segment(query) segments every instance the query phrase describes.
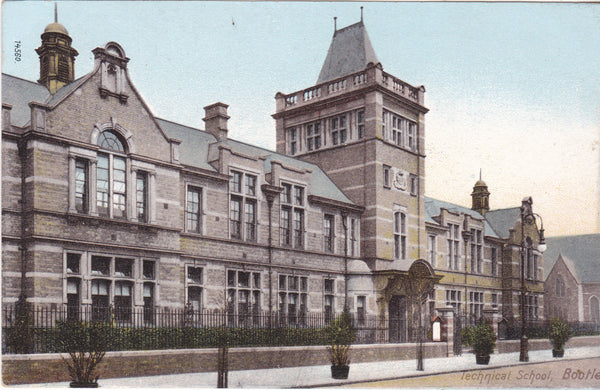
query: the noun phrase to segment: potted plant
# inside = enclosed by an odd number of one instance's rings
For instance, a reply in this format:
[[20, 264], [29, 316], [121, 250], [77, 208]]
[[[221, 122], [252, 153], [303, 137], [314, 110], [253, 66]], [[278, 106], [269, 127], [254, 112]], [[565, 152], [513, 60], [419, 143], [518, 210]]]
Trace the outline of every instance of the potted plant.
[[552, 351], [553, 357], [564, 357], [564, 345], [570, 338], [570, 331], [569, 326], [566, 322], [559, 318], [555, 318], [551, 320], [550, 326], [549, 337], [551, 343], [553, 347]]
[[490, 359], [490, 354], [493, 353], [496, 343], [496, 336], [490, 323], [485, 318], [482, 322], [472, 328], [469, 338], [471, 344], [476, 355], [476, 364], [488, 364]]
[[67, 367], [70, 376], [72, 380], [69, 387], [76, 388], [94, 388], [98, 387], [97, 381], [99, 377], [96, 373], [96, 369], [102, 360], [108, 347], [108, 341], [111, 337], [110, 334], [111, 326], [104, 323], [89, 323], [77, 320], [68, 320], [58, 325], [58, 333], [61, 350], [69, 354], [69, 359], [61, 356]]
[[327, 348], [330, 355], [332, 379], [347, 379], [348, 377], [350, 360], [349, 355], [351, 344], [354, 340], [355, 334], [352, 324], [350, 315], [346, 310], [326, 328], [329, 344]]

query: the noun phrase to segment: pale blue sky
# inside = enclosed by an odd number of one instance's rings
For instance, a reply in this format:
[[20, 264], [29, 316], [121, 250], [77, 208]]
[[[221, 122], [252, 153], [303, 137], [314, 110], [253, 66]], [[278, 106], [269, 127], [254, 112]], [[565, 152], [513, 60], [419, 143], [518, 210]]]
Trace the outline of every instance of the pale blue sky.
[[[156, 116], [202, 128], [203, 107], [219, 100], [230, 105], [230, 137], [274, 149], [274, 94], [279, 91], [288, 93], [312, 86], [316, 81], [333, 33], [333, 17], [338, 16], [338, 29], [360, 20], [360, 5], [364, 6], [364, 21], [376, 53], [385, 70], [410, 84], [426, 86], [426, 106], [431, 110], [426, 117], [426, 195], [467, 206], [481, 167], [491, 193], [491, 208], [517, 207], [524, 196], [533, 196], [535, 211], [543, 215], [548, 235], [600, 232], [600, 4], [526, 3], [433, 3], [195, 2], [70, 2], [59, 2], [59, 21], [67, 28], [79, 53], [75, 64], [78, 78], [93, 69], [92, 49], [113, 40], [121, 44], [130, 58], [130, 77]], [[53, 2], [5, 2], [2, 7], [3, 72], [36, 81], [40, 67], [34, 49], [40, 45], [40, 35], [47, 24], [53, 21]], [[22, 44], [22, 62], [14, 61], [14, 44], [18, 39]]]

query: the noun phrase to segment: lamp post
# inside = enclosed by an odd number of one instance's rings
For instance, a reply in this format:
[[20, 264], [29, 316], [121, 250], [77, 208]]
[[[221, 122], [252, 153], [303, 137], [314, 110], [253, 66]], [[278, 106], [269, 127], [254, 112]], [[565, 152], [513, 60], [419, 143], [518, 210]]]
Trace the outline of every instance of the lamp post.
[[521, 268], [521, 292], [520, 296], [521, 316], [520, 358], [518, 359], [522, 362], [528, 362], [528, 345], [526, 317], [526, 293], [525, 278], [526, 266], [530, 259], [530, 255], [532, 244], [532, 240], [530, 236], [525, 237], [524, 225], [526, 221], [529, 224], [535, 223], [535, 217], [539, 218], [540, 223], [538, 247], [538, 252], [543, 253], [546, 248], [544, 236], [543, 220], [541, 216], [532, 212], [532, 199], [529, 197], [524, 199], [520, 210], [521, 224], [521, 242], [520, 246]]

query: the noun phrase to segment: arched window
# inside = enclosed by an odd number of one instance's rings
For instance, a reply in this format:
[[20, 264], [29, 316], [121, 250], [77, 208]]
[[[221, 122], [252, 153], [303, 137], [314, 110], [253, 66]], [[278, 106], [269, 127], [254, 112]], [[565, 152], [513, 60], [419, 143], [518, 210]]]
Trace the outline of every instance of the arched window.
[[556, 278], [555, 287], [555, 295], [558, 297], [563, 297], [565, 294], [565, 285], [563, 281], [561, 276], [560, 275]]
[[596, 296], [592, 296], [590, 299], [590, 320], [597, 323], [600, 322], [600, 304], [599, 300]]
[[124, 153], [126, 150], [124, 143], [118, 135], [111, 131], [108, 130], [101, 133], [98, 137], [98, 146], [101, 148], [119, 152]]
[[97, 210], [99, 215], [114, 218], [127, 218], [126, 202], [127, 194], [126, 181], [127, 174], [126, 161], [125, 157], [116, 153], [124, 153], [126, 150], [124, 143], [114, 132], [108, 130], [101, 133], [98, 137], [98, 146], [110, 152], [106, 153], [98, 153], [97, 168]]

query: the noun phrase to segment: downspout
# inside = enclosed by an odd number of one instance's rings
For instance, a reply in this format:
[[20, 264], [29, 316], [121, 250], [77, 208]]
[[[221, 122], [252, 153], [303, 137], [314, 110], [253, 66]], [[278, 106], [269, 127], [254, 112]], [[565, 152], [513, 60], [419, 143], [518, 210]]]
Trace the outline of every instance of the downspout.
[[269, 321], [271, 321], [272, 315], [272, 208], [274, 199], [272, 195], [267, 195], [268, 209], [268, 217], [269, 221], [268, 232], [268, 259], [269, 265], [268, 267], [269, 273]]
[[19, 141], [19, 154], [21, 165], [21, 181], [20, 185], [21, 189], [21, 216], [20, 220], [21, 224], [21, 236], [19, 246], [21, 264], [20, 291], [19, 302], [25, 303], [27, 297], [25, 292], [26, 272], [26, 258], [25, 251], [26, 253], [25, 240], [26, 229], [25, 220], [25, 182], [26, 176], [25, 171], [25, 167], [27, 151], [27, 141], [22, 139]]
[[344, 230], [344, 288], [345, 286], [344, 293], [344, 311], [348, 311], [348, 234], [347, 219], [348, 215], [347, 211], [342, 211], [342, 223]]

